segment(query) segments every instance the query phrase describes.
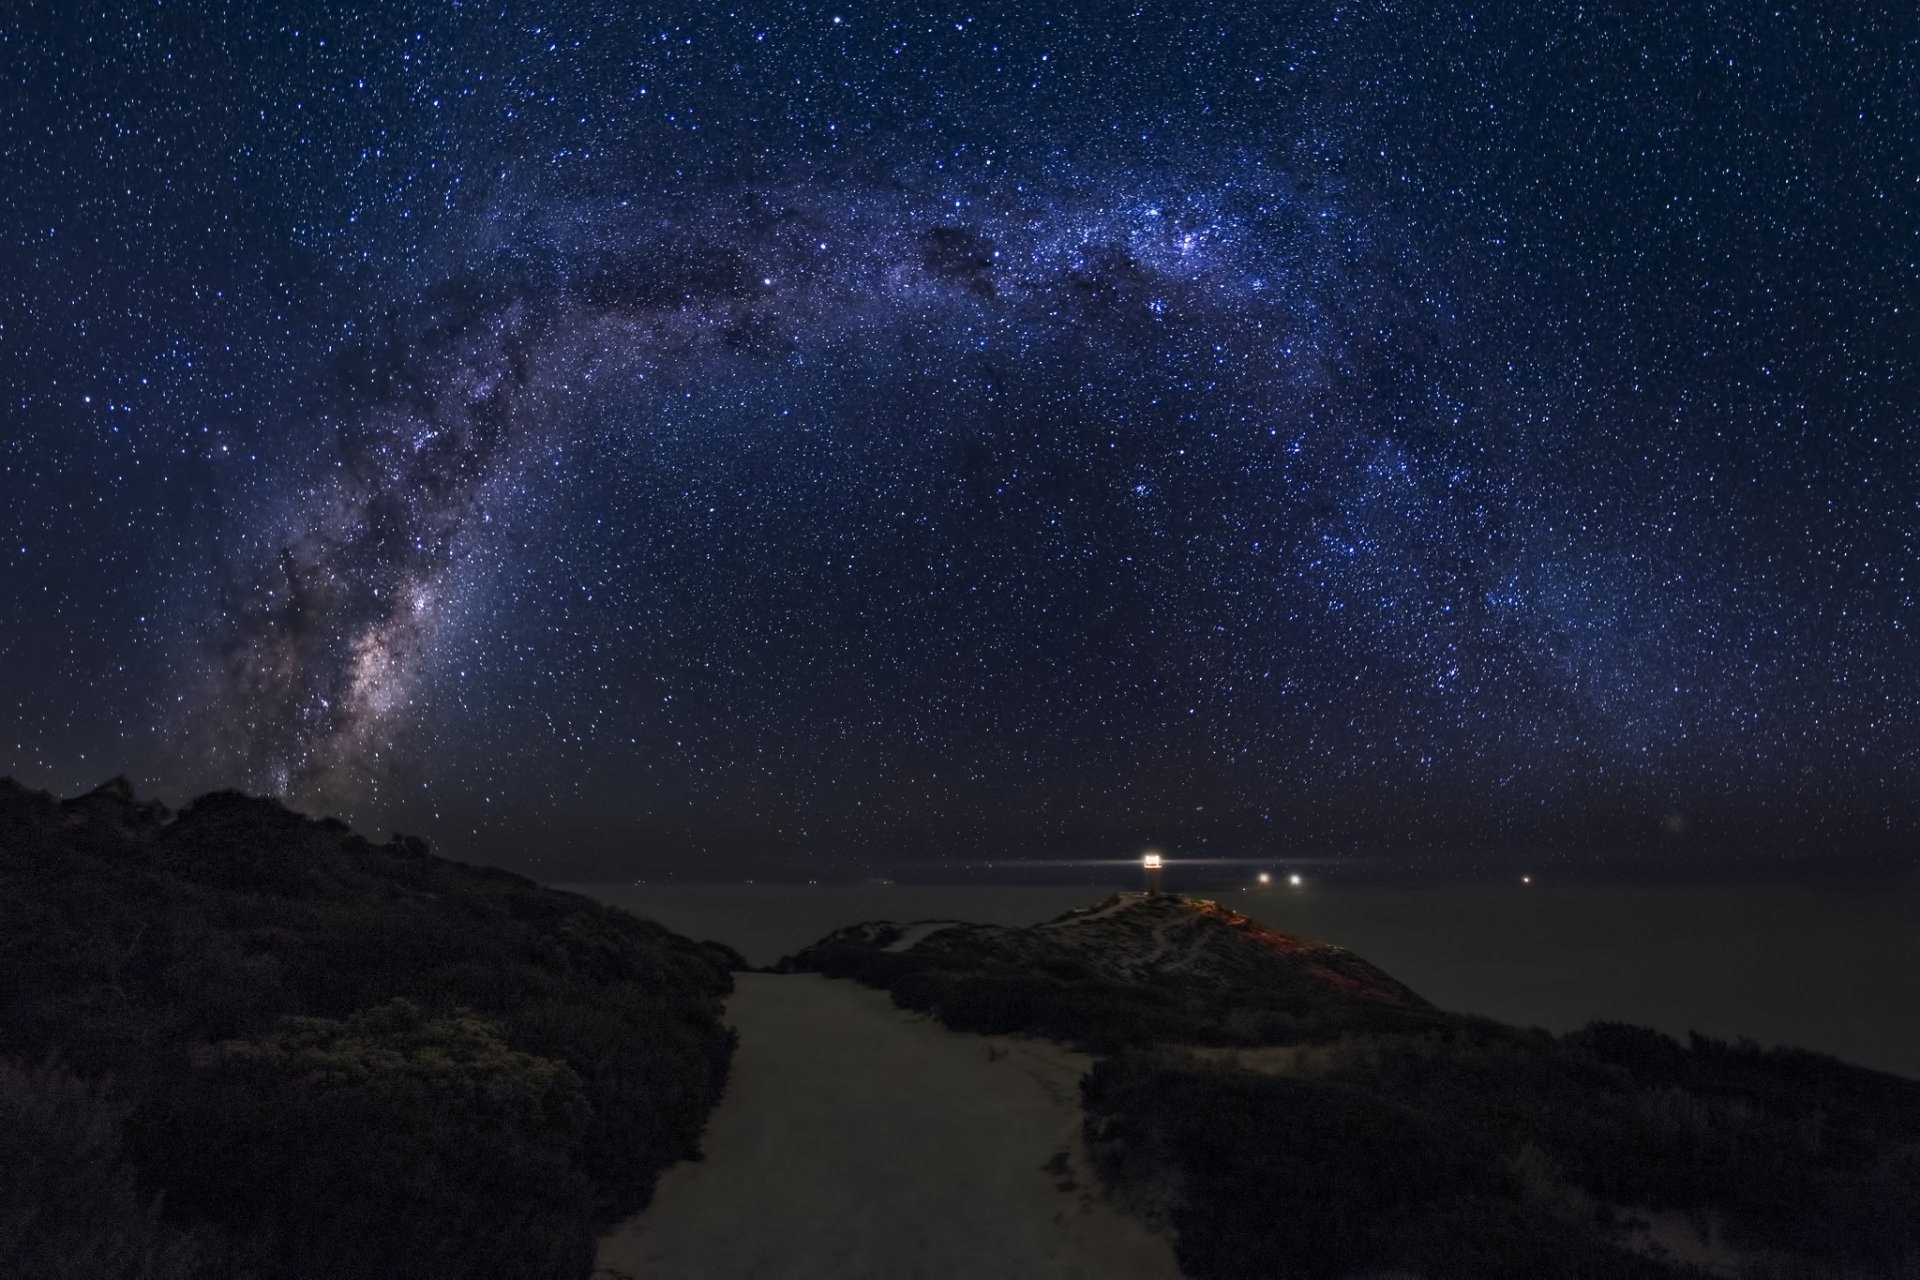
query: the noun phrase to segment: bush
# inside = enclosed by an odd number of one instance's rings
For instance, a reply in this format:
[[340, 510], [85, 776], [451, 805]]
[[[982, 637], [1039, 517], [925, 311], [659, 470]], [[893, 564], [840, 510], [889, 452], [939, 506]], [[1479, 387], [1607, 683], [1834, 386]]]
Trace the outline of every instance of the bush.
[[[193, 1234], [207, 1276], [578, 1277], [589, 1267], [593, 1239], [610, 1223], [643, 1208], [662, 1167], [695, 1152], [704, 1120], [723, 1089], [733, 1042], [719, 1018], [731, 957], [584, 898], [545, 889], [510, 873], [447, 862], [407, 836], [376, 846], [336, 823], [310, 821], [271, 802], [225, 793], [203, 798], [175, 817], [117, 787], [62, 804], [0, 780], [0, 1055], [38, 1061], [56, 1049], [77, 1077], [113, 1076], [124, 1105], [122, 1164], [140, 1205], [161, 1204], [160, 1230]], [[31, 1231], [58, 1243], [52, 1218]], [[53, 1180], [54, 1167], [20, 1176]]]
[[191, 1275], [196, 1256], [192, 1241], [162, 1225], [158, 1200], [139, 1191], [134, 1167], [122, 1155], [124, 1111], [103, 1084], [81, 1080], [51, 1060], [32, 1070], [14, 1061], [0, 1060], [0, 1274], [54, 1280], [170, 1280]]
[[1105, 1153], [1105, 1170], [1123, 1182], [1147, 1169], [1172, 1172], [1181, 1269], [1200, 1280], [1283, 1277], [1295, 1280], [1331, 1280], [1361, 1274], [1405, 1271], [1442, 1280], [1534, 1280], [1542, 1276], [1607, 1280], [1678, 1280], [1689, 1273], [1630, 1253], [1611, 1243], [1593, 1223], [1559, 1221], [1531, 1209], [1516, 1174], [1485, 1135], [1436, 1108], [1386, 1098], [1346, 1084], [1154, 1064], [1135, 1055], [1097, 1065], [1083, 1083], [1090, 1149]]
[[499, 1025], [465, 1014], [426, 1018], [410, 1001], [398, 1000], [343, 1020], [290, 1017], [269, 1033], [202, 1049], [182, 1089], [167, 1099], [168, 1147], [187, 1156], [158, 1164], [182, 1212], [218, 1217], [247, 1241], [246, 1262], [261, 1274], [295, 1278], [345, 1274], [461, 1277], [475, 1274], [582, 1275], [590, 1266], [595, 1233], [575, 1206], [593, 1202], [593, 1187], [571, 1159], [572, 1149], [593, 1118], [580, 1079], [567, 1064], [511, 1049]]
[[1088, 1139], [1110, 1178], [1137, 1199], [1156, 1197], [1139, 1183], [1166, 1180], [1186, 1270], [1202, 1280], [1254, 1275], [1333, 1276], [1370, 1268], [1408, 1268], [1433, 1277], [1679, 1276], [1684, 1268], [1626, 1250], [1615, 1213], [1664, 1209], [1721, 1223], [1721, 1239], [1745, 1257], [1754, 1275], [1904, 1276], [1920, 1271], [1920, 1145], [1907, 1135], [1920, 1108], [1920, 1085], [1810, 1055], [1699, 1042], [1692, 1048], [1639, 1029], [1600, 1025], [1563, 1038], [1464, 1020], [1447, 1034], [1361, 1036], [1325, 1045], [1289, 1076], [1201, 1064], [1188, 1055], [1129, 1053], [1097, 1066], [1084, 1083]]

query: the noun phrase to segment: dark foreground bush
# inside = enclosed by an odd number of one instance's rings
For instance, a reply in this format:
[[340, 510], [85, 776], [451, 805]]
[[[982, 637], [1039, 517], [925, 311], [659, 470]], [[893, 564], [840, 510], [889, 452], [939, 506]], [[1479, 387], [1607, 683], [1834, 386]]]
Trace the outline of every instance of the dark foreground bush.
[[1516, 1180], [1487, 1138], [1437, 1112], [1345, 1087], [1227, 1071], [1197, 1071], [1102, 1063], [1084, 1084], [1097, 1150], [1122, 1142], [1148, 1144], [1180, 1183], [1174, 1215], [1182, 1270], [1203, 1280], [1280, 1277], [1319, 1280], [1382, 1273], [1415, 1274], [1441, 1280], [1574, 1280], [1675, 1280], [1686, 1273], [1631, 1255], [1608, 1242], [1593, 1223], [1561, 1223], [1527, 1205]]
[[[663, 1166], [694, 1153], [705, 1117], [722, 1089], [732, 1044], [717, 1015], [731, 983], [726, 955], [580, 897], [544, 889], [512, 874], [435, 859], [414, 839], [374, 845], [333, 824], [231, 793], [205, 797], [175, 817], [115, 787], [63, 804], [0, 782], [0, 1059], [39, 1063], [55, 1052], [72, 1075], [0, 1075], [0, 1087], [57, 1102], [0, 1109], [0, 1152], [39, 1151], [0, 1174], [0, 1249], [13, 1248], [37, 1265], [0, 1264], [3, 1275], [282, 1277], [582, 1277], [590, 1268], [594, 1238], [613, 1221], [643, 1207]], [[53, 1265], [90, 1240], [104, 1261]], [[57, 1190], [84, 1181], [86, 1197]], [[112, 1077], [111, 1095], [87, 1082]]]
[[[1133, 1053], [1099, 1064], [1083, 1083], [1089, 1142], [1110, 1179], [1134, 1196], [1167, 1202], [1179, 1234], [1182, 1269], [1199, 1280], [1408, 1272], [1441, 1280], [1529, 1280], [1533, 1277], [1668, 1278], [1705, 1274], [1659, 1252], [1628, 1220], [1664, 1210], [1687, 1229], [1711, 1224], [1721, 1260], [1751, 1277], [1905, 1277], [1920, 1275], [1920, 1085], [1806, 1054], [1740, 1050], [1704, 1041], [1692, 1050], [1651, 1032], [1602, 1026], [1563, 1039], [1478, 1025], [1455, 1035], [1364, 1037], [1329, 1046], [1281, 1071], [1255, 1071], [1174, 1054]], [[1594, 1050], [1630, 1047], [1631, 1064]]]
[[192, 1241], [162, 1226], [158, 1200], [139, 1191], [135, 1170], [124, 1158], [124, 1111], [104, 1084], [79, 1079], [52, 1060], [32, 1069], [15, 1062], [0, 1061], [0, 1275], [98, 1280], [174, 1280], [192, 1275], [196, 1259]]

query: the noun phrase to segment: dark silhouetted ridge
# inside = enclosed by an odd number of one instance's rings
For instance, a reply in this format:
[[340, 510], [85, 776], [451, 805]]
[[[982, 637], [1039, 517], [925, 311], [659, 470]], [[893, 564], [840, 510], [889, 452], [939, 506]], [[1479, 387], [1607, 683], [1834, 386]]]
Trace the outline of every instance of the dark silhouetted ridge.
[[101, 1277], [584, 1277], [600, 1230], [643, 1206], [662, 1167], [689, 1154], [724, 1083], [732, 1043], [718, 1016], [736, 957], [579, 896], [544, 888], [509, 872], [446, 861], [414, 837], [369, 842], [338, 821], [309, 819], [270, 799], [216, 791], [173, 813], [118, 779], [64, 801], [0, 778], [0, 1225], [0, 1274]]

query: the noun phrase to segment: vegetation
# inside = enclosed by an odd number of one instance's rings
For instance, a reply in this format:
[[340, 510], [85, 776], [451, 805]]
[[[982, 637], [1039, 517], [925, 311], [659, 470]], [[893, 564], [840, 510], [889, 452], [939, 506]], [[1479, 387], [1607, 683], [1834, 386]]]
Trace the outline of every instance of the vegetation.
[[[1176, 1228], [1182, 1269], [1196, 1280], [1421, 1276], [1441, 1280], [1533, 1280], [1537, 1277], [1651, 1280], [1717, 1275], [1799, 1280], [1920, 1278], [1920, 1084], [1818, 1055], [1696, 1038], [1688, 1045], [1643, 1028], [1601, 1023], [1562, 1037], [1435, 1010], [1353, 959], [1246, 924], [1210, 903], [1166, 898], [1018, 931], [956, 925], [905, 951], [885, 951], [901, 932], [878, 924], [844, 930], [784, 963], [865, 981], [961, 1030], [1046, 1035], [1109, 1054], [1083, 1081], [1087, 1143], [1110, 1188]], [[1302, 985], [1276, 955], [1335, 966], [1334, 980]], [[1168, 919], [1181, 911], [1193, 919], [1183, 934]]]
[[[1632, 1223], [1666, 1213], [1724, 1275], [1894, 1277], [1920, 1275], [1920, 1086], [1807, 1054], [1699, 1041], [1689, 1048], [1644, 1029], [1597, 1025], [1565, 1038], [1465, 1022], [1450, 1034], [1350, 1037], [1281, 1070], [1249, 1070], [1172, 1053], [1133, 1052], [1099, 1064], [1083, 1083], [1090, 1141], [1111, 1180], [1135, 1197], [1168, 1199], [1184, 1267], [1193, 1277], [1330, 1277], [1397, 1269], [1433, 1277], [1674, 1277], [1701, 1274]], [[1634, 1055], [1657, 1043], [1659, 1066]]]
[[1170, 980], [1154, 984], [1118, 982], [1091, 975], [1075, 978], [1056, 973], [1016, 974], [985, 972], [949, 973], [907, 967], [882, 983], [901, 1007], [934, 1014], [953, 1029], [985, 1034], [1031, 1034], [1059, 1040], [1088, 1052], [1111, 1053], [1127, 1048], [1172, 1043], [1217, 1046], [1252, 1046], [1313, 1042], [1364, 1029], [1411, 1029], [1435, 1025], [1445, 1018], [1428, 1010], [1358, 1004], [1328, 999], [1262, 999], [1259, 993]]
[[9, 1275], [43, 1277], [142, 1277], [146, 1280], [182, 1280], [192, 1274], [196, 1256], [193, 1239], [160, 1223], [158, 1198], [143, 1193], [122, 1150], [124, 1109], [100, 1083], [80, 1080], [52, 1060], [32, 1069], [0, 1060], [0, 1270]]
[[889, 950], [903, 935], [900, 927], [884, 922], [848, 927], [782, 961], [780, 968], [848, 978], [889, 991], [896, 1005], [936, 1016], [953, 1029], [988, 1034], [1024, 1033], [1056, 1039], [1095, 1054], [1166, 1043], [1244, 1047], [1319, 1041], [1362, 1031], [1411, 1031], [1447, 1024], [1451, 1019], [1360, 958], [1340, 948], [1275, 933], [1213, 903], [1167, 896], [1135, 901], [1116, 911], [1117, 897], [1033, 929], [953, 924], [904, 950]]
[[662, 1167], [696, 1153], [699, 1132], [723, 1085], [732, 1044], [718, 1017], [733, 958], [602, 905], [500, 871], [446, 862], [405, 836], [380, 846], [267, 801], [224, 792], [202, 798], [177, 815], [135, 800], [123, 783], [63, 803], [0, 781], [0, 1274], [75, 1277], [584, 1277], [597, 1235], [612, 1221], [642, 1208]]

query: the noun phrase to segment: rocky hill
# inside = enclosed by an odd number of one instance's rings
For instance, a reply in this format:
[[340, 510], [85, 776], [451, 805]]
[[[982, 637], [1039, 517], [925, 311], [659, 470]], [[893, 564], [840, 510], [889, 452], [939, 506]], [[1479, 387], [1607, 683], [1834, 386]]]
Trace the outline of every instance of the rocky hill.
[[718, 1016], [731, 982], [727, 955], [615, 910], [502, 871], [444, 860], [406, 836], [378, 844], [270, 801], [227, 792], [203, 796], [178, 813], [138, 799], [122, 780], [64, 802], [0, 779], [0, 1274], [84, 1277], [584, 1277], [599, 1230], [643, 1206], [662, 1167], [691, 1153], [725, 1079], [732, 1043]]
[[815, 971], [887, 987], [907, 1007], [931, 1010], [957, 1028], [991, 1032], [1028, 1029], [1097, 1050], [1171, 1040], [1199, 1044], [1255, 1046], [1365, 1027], [1424, 1027], [1442, 1016], [1405, 985], [1345, 948], [1275, 931], [1211, 901], [1175, 895], [1121, 894], [1035, 927], [1010, 927], [941, 921], [860, 923], [837, 931], [779, 963], [783, 972]]

